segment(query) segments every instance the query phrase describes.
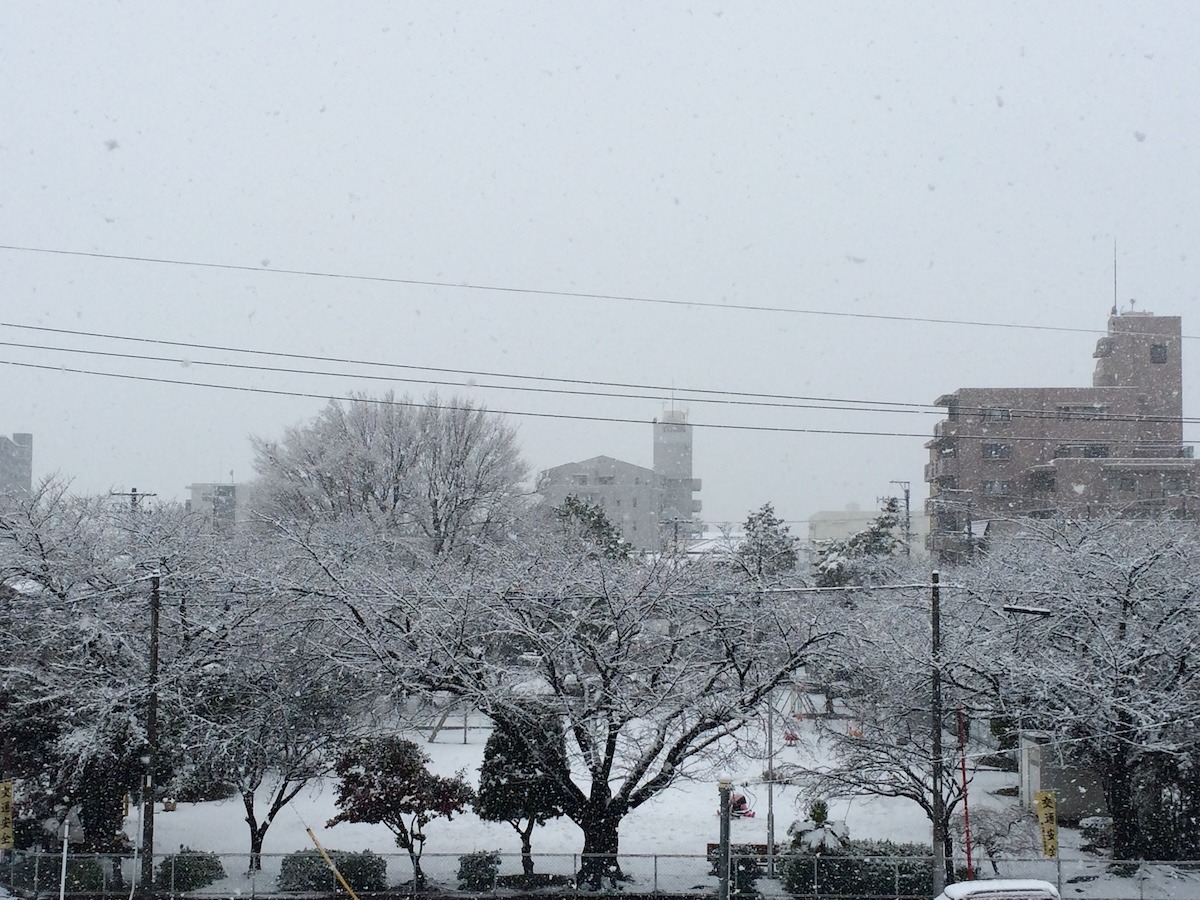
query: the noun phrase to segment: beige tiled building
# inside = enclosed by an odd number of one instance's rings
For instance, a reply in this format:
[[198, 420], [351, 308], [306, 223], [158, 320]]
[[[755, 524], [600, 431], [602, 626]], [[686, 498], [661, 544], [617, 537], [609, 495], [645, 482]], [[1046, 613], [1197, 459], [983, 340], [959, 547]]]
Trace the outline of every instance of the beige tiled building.
[[1132, 311], [1113, 313], [1093, 355], [1096, 360], [1092, 387], [1038, 388], [964, 388], [938, 398], [937, 405], [947, 408], [947, 418], [936, 425], [924, 474], [930, 490], [926, 507], [931, 523], [927, 546], [947, 561], [969, 554], [991, 523], [1027, 516], [1047, 516], [1059, 511], [1085, 515], [1103, 511], [1130, 514], [1195, 514], [1198, 499], [1191, 494], [1200, 484], [1191, 448], [1182, 441], [1182, 347], [1180, 318]]

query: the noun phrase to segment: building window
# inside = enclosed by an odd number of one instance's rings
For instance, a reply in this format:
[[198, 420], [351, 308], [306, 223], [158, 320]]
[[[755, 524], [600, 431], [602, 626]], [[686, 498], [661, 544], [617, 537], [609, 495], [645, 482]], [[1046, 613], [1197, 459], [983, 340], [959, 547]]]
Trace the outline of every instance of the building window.
[[1006, 422], [1011, 421], [1012, 417], [1011, 409], [1000, 407], [980, 407], [981, 420], [985, 422]]
[[597, 479], [597, 483], [601, 485], [612, 485], [614, 482], [614, 476], [611, 475], [607, 476], [599, 476]]
[[1054, 472], [1034, 472], [1031, 478], [1031, 489], [1037, 493], [1054, 493], [1056, 489], [1056, 480]]
[[631, 498], [633, 508], [637, 508], [638, 504], [638, 498], [635, 496]]
[[1105, 474], [1104, 480], [1107, 487], [1113, 491], [1125, 493], [1131, 493], [1137, 491], [1137, 477], [1135, 473], [1121, 472], [1111, 472]]
[[1152, 344], [1150, 348], [1150, 362], [1156, 364], [1165, 364], [1167, 361], [1167, 346], [1164, 344]]
[[571, 483], [576, 485], [585, 486], [588, 484], [588, 476], [585, 474], [580, 473], [571, 475], [570, 479]]
[[982, 493], [991, 496], [999, 496], [1011, 494], [1011, 482], [1007, 481], [984, 481], [982, 484]]
[[1010, 446], [1006, 444], [994, 443], [984, 443], [982, 446], [982, 457], [989, 460], [1004, 459], [1010, 458], [1011, 452]]
[[1164, 475], [1162, 478], [1162, 488], [1164, 493], [1178, 494], [1186, 492], [1188, 488], [1188, 480], [1186, 476], [1180, 475]]
[[1108, 458], [1110, 455], [1110, 449], [1108, 445], [1100, 444], [1088, 444], [1082, 446], [1082, 458]]

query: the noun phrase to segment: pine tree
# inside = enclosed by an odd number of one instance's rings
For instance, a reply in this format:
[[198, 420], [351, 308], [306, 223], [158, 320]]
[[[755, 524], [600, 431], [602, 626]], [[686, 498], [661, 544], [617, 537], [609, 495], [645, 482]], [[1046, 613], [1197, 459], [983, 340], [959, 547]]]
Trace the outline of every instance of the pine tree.
[[563, 814], [559, 785], [565, 780], [567, 767], [564, 732], [560, 717], [548, 709], [529, 706], [527, 716], [520, 717], [528, 722], [526, 739], [522, 740], [511, 734], [509, 725], [499, 725], [494, 729], [485, 746], [478, 793], [474, 804], [476, 813], [483, 820], [508, 822], [521, 837], [523, 871], [526, 876], [533, 874], [534, 868], [531, 846], [533, 828]]
[[561, 506], [555, 510], [559, 520], [568, 526], [576, 528], [583, 539], [596, 547], [607, 557], [613, 559], [627, 559], [630, 555], [633, 546], [621, 537], [620, 530], [611, 522], [601, 505], [585, 502], [575, 495], [568, 495]]
[[798, 563], [797, 539], [790, 534], [790, 529], [775, 513], [772, 504], [766, 503], [758, 510], [750, 514], [744, 525], [745, 537], [736, 554], [739, 564], [746, 573], [760, 580], [793, 571]]
[[896, 555], [904, 546], [903, 540], [897, 535], [897, 530], [903, 525], [898, 498], [892, 497], [884, 500], [880, 514], [868, 524], [866, 528], [844, 540], [831, 542], [819, 550], [816, 565], [816, 584], [820, 587], [838, 587], [860, 583], [866, 570], [882, 559]]

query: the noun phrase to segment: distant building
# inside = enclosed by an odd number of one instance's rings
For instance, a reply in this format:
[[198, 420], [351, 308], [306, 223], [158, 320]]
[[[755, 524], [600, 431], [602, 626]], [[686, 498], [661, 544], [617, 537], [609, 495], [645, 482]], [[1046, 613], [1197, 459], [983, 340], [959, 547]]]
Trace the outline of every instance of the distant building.
[[701, 501], [692, 496], [702, 488], [700, 480], [692, 477], [692, 430], [683, 411], [669, 410], [653, 424], [653, 469], [605, 456], [599, 456], [545, 470], [539, 478], [538, 493], [552, 506], [561, 506], [567, 496], [574, 495], [583, 501], [601, 506], [610, 520], [620, 529], [623, 538], [639, 550], [654, 551], [675, 542], [687, 542], [700, 533], [702, 526], [696, 515], [701, 510]]
[[[882, 513], [877, 509], [864, 511], [855, 503], [840, 511], [818, 511], [809, 517], [806, 548], [812, 562], [820, 548], [834, 541], [844, 540], [866, 529]], [[929, 516], [921, 512], [910, 513], [908, 542], [909, 552], [913, 555], [926, 556], [925, 539], [929, 529]], [[897, 536], [903, 541], [903, 522]]]
[[21, 494], [28, 495], [32, 489], [32, 459], [33, 435], [28, 433], [14, 433], [11, 439], [0, 435], [0, 494]]
[[1130, 310], [1119, 314], [1114, 307], [1106, 335], [1097, 342], [1092, 387], [1042, 388], [964, 388], [938, 398], [936, 403], [947, 408], [947, 418], [936, 425], [924, 474], [930, 489], [926, 509], [932, 520], [927, 546], [948, 562], [971, 553], [991, 522], [1066, 512], [1083, 516], [1098, 513], [1195, 515], [1200, 478], [1192, 447], [1182, 444], [1182, 343], [1180, 318]]
[[250, 485], [243, 483], [196, 483], [188, 486], [191, 495], [189, 500], [185, 501], [185, 508], [191, 513], [209, 517], [214, 528], [220, 530], [229, 529], [246, 521], [249, 515], [250, 502], [249, 497]]

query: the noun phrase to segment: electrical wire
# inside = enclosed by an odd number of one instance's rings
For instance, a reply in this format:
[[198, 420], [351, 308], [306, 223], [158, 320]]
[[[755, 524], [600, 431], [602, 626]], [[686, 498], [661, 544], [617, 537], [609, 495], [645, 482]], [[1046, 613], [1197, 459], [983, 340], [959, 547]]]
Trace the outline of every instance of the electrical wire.
[[[144, 383], [187, 386], [235, 392], [331, 401], [349, 400], [381, 405], [414, 408], [424, 408], [430, 405], [421, 401], [369, 397], [363, 398], [339, 396], [325, 393], [255, 387], [246, 385], [231, 385], [200, 381], [108, 372], [71, 367], [4, 360], [0, 360], [0, 365], [52, 372], [60, 372], [133, 381]], [[845, 435], [869, 437], [895, 437], [927, 439], [929, 435], [923, 432], [915, 433], [778, 426], [764, 426], [717, 423], [689, 422], [689, 427], [731, 431], [743, 431], [764, 433]], [[542, 412], [489, 408], [488, 412], [516, 417], [642, 425], [649, 424], [648, 420], [641, 418]], [[473, 407], [458, 406], [452, 403], [441, 403], [438, 408], [454, 411], [467, 411]]]
[[[171, 258], [7, 244], [2, 244], [0, 250], [11, 252], [228, 271], [386, 284], [587, 300], [613, 301], [733, 311], [827, 317], [843, 319], [1010, 329], [1059, 333], [1104, 334], [1096, 329], [1085, 328], [885, 314], [881, 314], [749, 304], [740, 304], [585, 291], [571, 291], [490, 284], [299, 269], [287, 269]], [[1198, 336], [1184, 335], [1183, 339], [1193, 339]]]
[[[662, 396], [608, 391], [479, 383], [473, 379], [480, 377], [565, 384], [626, 391], [637, 390], [669, 393], [680, 402], [735, 406], [946, 415], [945, 406], [909, 402], [671, 387], [661, 385], [531, 376], [508, 373], [421, 366], [348, 358], [331, 357], [147, 338], [2, 322], [0, 327], [48, 332], [78, 337], [169, 346], [183, 349], [204, 350], [347, 365], [453, 374], [469, 380], [451, 381], [226, 362], [27, 343], [0, 341], [2, 347], [105, 357], [127, 360], [287, 374], [484, 389], [624, 399], [661, 400]], [[1134, 422], [1141, 424], [1200, 424], [1199, 417], [1099, 413], [1091, 421]], [[1054, 410], [1014, 407], [1006, 409], [1011, 419], [1064, 420], [1064, 415], [1073, 420], [1085, 420], [1085, 414], [1072, 408], [1065, 413], [1056, 406]], [[959, 407], [958, 416], [981, 414], [989, 407]], [[986, 439], [983, 435], [957, 435], [953, 437]]]

